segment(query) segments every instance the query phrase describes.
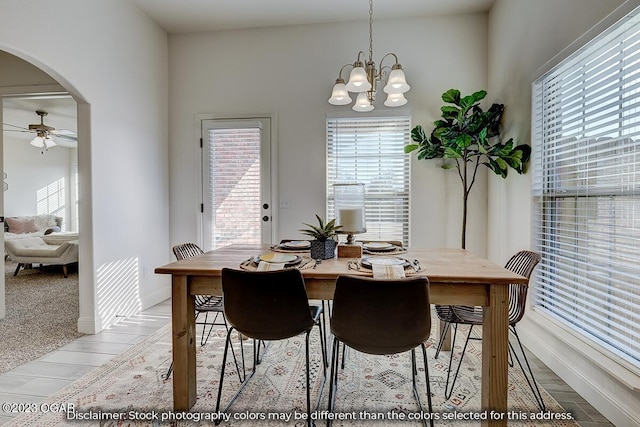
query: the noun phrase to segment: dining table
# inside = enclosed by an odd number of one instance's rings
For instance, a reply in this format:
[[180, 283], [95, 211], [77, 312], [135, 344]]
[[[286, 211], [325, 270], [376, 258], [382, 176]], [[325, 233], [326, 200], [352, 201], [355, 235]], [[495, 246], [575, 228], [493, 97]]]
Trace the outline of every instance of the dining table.
[[[408, 247], [398, 256], [419, 266], [414, 273], [429, 278], [431, 304], [483, 306], [481, 392], [481, 411], [487, 414], [482, 421], [482, 425], [499, 426], [507, 425], [508, 355], [508, 330], [509, 284], [527, 284], [528, 279], [467, 250], [447, 248], [418, 248]], [[274, 248], [270, 245], [235, 244], [206, 252], [201, 255], [177, 261], [155, 268], [155, 274], [171, 274], [173, 374], [173, 402], [175, 411], [188, 411], [197, 400], [196, 380], [196, 341], [194, 295], [222, 295], [221, 272], [223, 268], [239, 268], [260, 254], [268, 253]], [[341, 275], [358, 274], [367, 274], [367, 271], [353, 269], [354, 259], [334, 257], [316, 264], [311, 268], [300, 268], [309, 300], [332, 300], [337, 277]]]

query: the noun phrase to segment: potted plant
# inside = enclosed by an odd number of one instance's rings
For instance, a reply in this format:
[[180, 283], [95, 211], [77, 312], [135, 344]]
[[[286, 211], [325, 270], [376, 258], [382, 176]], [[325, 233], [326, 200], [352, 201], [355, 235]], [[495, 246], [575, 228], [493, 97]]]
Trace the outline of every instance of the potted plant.
[[449, 105], [441, 106], [442, 120], [434, 121], [434, 128], [428, 136], [420, 125], [412, 129], [411, 136], [414, 143], [406, 145], [404, 149], [405, 153], [417, 151], [418, 159], [430, 159], [439, 158], [443, 159], [442, 167], [446, 169], [456, 167], [463, 187], [462, 248], [466, 248], [466, 230], [468, 197], [476, 179], [476, 175], [480, 165], [484, 165], [503, 178], [507, 177], [508, 168], [512, 168], [520, 174], [524, 173], [531, 154], [531, 147], [523, 144], [514, 147], [513, 139], [502, 142], [500, 132], [500, 125], [504, 108], [502, 104], [493, 104], [486, 112], [479, 106], [479, 102], [486, 97], [486, 91], [482, 90], [463, 97], [458, 89], [451, 89], [442, 94], [442, 100]]
[[315, 238], [310, 243], [311, 245], [310, 250], [312, 259], [329, 259], [334, 257], [337, 241], [335, 240], [336, 232], [342, 226], [335, 226], [336, 219], [335, 218], [325, 223], [323, 219], [318, 215], [316, 214], [318, 225], [304, 224], [309, 228], [298, 230], [305, 234]]

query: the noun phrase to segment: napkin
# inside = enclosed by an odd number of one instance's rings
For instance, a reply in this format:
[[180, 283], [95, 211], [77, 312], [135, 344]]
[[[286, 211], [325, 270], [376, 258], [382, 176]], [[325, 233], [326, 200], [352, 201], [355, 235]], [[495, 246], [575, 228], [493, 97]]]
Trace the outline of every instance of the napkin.
[[274, 263], [262, 261], [260, 261], [257, 268], [257, 271], [267, 271], [280, 270], [284, 268], [285, 264], [283, 263]]
[[401, 265], [391, 265], [373, 264], [372, 267], [373, 277], [376, 279], [398, 279], [406, 277], [405, 274], [404, 267]]

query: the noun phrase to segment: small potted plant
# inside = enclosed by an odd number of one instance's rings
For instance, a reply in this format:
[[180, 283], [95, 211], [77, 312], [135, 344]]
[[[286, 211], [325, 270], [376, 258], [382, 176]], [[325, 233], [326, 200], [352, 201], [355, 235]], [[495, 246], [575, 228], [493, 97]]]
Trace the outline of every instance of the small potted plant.
[[335, 218], [325, 223], [323, 219], [318, 215], [316, 214], [318, 225], [304, 224], [309, 228], [298, 230], [305, 234], [314, 238], [310, 243], [311, 245], [310, 250], [312, 259], [329, 259], [334, 257], [337, 242], [335, 238], [337, 230], [341, 228], [341, 226], [335, 226], [336, 219]]

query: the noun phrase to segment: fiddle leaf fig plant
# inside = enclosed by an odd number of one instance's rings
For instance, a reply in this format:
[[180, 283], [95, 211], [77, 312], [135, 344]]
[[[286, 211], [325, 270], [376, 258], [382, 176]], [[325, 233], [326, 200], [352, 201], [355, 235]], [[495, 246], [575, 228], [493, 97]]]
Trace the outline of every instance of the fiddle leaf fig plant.
[[478, 169], [481, 165], [487, 167], [502, 178], [506, 178], [510, 168], [521, 174], [525, 174], [531, 153], [531, 147], [525, 144], [515, 146], [513, 139], [502, 141], [500, 125], [505, 105], [493, 103], [485, 112], [478, 103], [486, 97], [487, 92], [482, 90], [463, 97], [458, 89], [451, 89], [442, 94], [442, 99], [447, 105], [441, 107], [441, 119], [434, 122], [433, 130], [428, 135], [420, 124], [412, 129], [411, 136], [413, 143], [405, 146], [405, 153], [417, 152], [418, 159], [443, 159], [442, 168], [456, 168], [463, 187], [462, 249], [466, 247], [466, 230], [468, 197], [476, 179]]

